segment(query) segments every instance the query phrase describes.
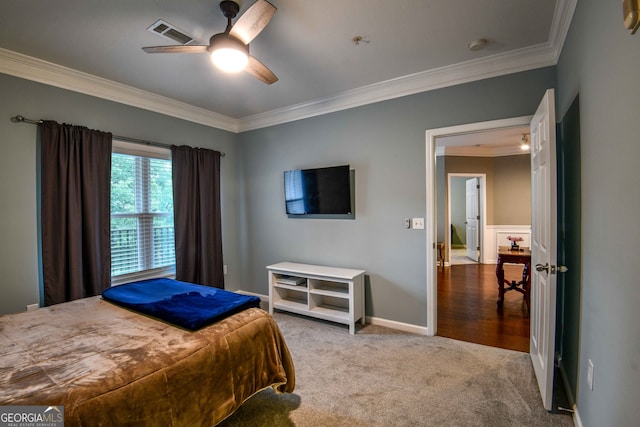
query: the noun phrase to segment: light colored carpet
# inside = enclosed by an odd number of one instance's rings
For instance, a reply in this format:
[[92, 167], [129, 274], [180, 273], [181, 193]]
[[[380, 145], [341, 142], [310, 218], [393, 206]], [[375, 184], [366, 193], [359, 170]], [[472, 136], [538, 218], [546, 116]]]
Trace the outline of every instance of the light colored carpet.
[[350, 335], [346, 326], [321, 321], [276, 311], [275, 317], [286, 339], [296, 366], [296, 391], [292, 394], [276, 394], [270, 389], [260, 392], [247, 401], [239, 410], [220, 425], [225, 427], [244, 426], [454, 426], [573, 426], [573, 420], [567, 415], [552, 414], [544, 410], [528, 354], [437, 337], [428, 337], [405, 333], [370, 325], [359, 327], [357, 335]]
[[450, 265], [471, 264], [477, 264], [477, 262], [466, 256], [466, 249], [451, 249], [450, 254], [451, 259], [450, 260]]

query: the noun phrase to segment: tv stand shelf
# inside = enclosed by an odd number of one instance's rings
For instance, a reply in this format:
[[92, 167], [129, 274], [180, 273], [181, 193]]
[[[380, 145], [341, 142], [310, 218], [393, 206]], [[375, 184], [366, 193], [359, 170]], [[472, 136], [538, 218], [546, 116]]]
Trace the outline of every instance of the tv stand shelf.
[[289, 262], [281, 262], [267, 267], [269, 278], [269, 311], [272, 315], [274, 309], [282, 310], [349, 325], [350, 334], [355, 334], [355, 323], [359, 321], [364, 325], [365, 321], [364, 296], [364, 270], [359, 270], [293, 263]]

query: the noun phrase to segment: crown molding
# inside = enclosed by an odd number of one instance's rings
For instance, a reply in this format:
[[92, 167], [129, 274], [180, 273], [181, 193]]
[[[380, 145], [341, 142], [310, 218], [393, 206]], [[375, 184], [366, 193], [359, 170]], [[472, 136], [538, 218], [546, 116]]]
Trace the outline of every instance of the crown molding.
[[567, 35], [569, 30], [572, 19], [577, 5], [578, 0], [559, 0], [556, 4], [549, 37], [549, 42], [555, 52], [555, 58], [554, 63], [557, 64]]
[[238, 133], [238, 120], [176, 100], [66, 67], [5, 49], [0, 48], [0, 73], [6, 74], [73, 91], [167, 115], [208, 126]]
[[243, 132], [343, 110], [436, 89], [543, 67], [556, 65], [558, 61], [578, 0], [559, 0], [554, 11], [548, 42], [539, 45], [494, 55], [449, 66], [410, 75], [370, 85], [344, 92], [335, 96], [294, 105], [239, 119], [239, 131]]
[[556, 51], [547, 43], [515, 50], [457, 64], [401, 77], [343, 92], [335, 96], [316, 100], [239, 119], [239, 132], [246, 131], [330, 113], [423, 92], [503, 75], [555, 65]]
[[6, 74], [117, 102], [212, 127], [236, 133], [267, 127], [348, 109], [436, 89], [543, 67], [556, 65], [558, 61], [578, 0], [559, 0], [555, 9], [548, 42], [541, 44], [401, 77], [339, 93], [335, 96], [320, 99], [237, 119], [169, 98], [56, 64], [0, 48], [0, 73]]

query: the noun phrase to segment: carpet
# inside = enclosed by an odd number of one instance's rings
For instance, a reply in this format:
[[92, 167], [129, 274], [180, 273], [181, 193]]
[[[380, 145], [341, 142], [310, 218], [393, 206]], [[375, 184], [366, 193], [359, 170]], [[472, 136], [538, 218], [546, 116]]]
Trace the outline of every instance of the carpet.
[[359, 326], [356, 335], [350, 335], [346, 326], [276, 311], [274, 316], [284, 335], [296, 365], [296, 389], [293, 394], [276, 394], [270, 389], [257, 393], [220, 425], [224, 427], [245, 426], [544, 426], [574, 426], [571, 416], [549, 413], [543, 408], [529, 354], [463, 342], [441, 337], [429, 337], [406, 333], [374, 325]]
[[478, 262], [474, 261], [466, 255], [466, 249], [452, 249], [450, 252], [450, 265], [471, 264], [478, 264]]

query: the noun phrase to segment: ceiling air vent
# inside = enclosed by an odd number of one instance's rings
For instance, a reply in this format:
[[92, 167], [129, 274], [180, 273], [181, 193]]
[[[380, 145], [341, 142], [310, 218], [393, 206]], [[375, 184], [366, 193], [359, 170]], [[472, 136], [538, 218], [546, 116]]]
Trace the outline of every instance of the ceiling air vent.
[[158, 34], [175, 42], [177, 42], [183, 45], [187, 45], [195, 39], [183, 31], [163, 20], [159, 20], [146, 29], [149, 31]]

